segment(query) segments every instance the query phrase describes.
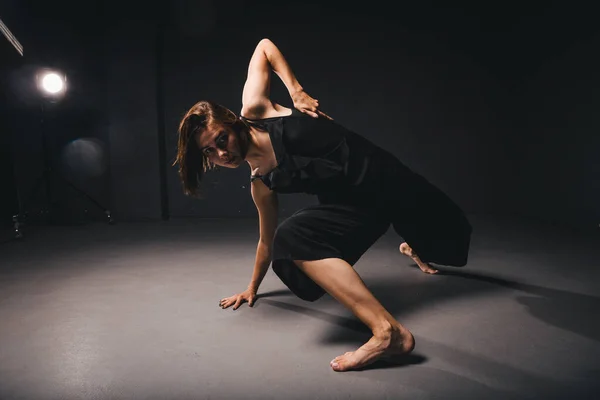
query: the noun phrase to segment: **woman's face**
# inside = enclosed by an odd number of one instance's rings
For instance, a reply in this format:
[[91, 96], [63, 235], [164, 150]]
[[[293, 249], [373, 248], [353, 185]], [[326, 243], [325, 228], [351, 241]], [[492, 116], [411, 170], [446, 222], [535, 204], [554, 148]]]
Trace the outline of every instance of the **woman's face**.
[[196, 141], [202, 153], [210, 162], [223, 167], [232, 168], [237, 168], [244, 160], [245, 154], [244, 141], [240, 139], [239, 133], [229, 125], [215, 125], [206, 129], [200, 134], [196, 134]]

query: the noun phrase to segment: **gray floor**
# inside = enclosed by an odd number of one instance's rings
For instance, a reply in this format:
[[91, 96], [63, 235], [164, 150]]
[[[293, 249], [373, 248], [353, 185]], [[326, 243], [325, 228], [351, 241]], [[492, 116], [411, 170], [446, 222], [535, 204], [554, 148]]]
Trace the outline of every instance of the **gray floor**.
[[330, 370], [329, 361], [338, 355], [356, 348], [369, 338], [369, 333], [349, 312], [328, 296], [312, 304], [292, 296], [271, 271], [266, 276], [255, 308], [220, 310], [217, 300], [245, 289], [251, 275], [257, 238], [256, 220], [202, 220], [31, 228], [23, 241], [0, 244], [0, 399], [366, 399], [399, 398], [422, 399], [588, 399], [600, 397], [600, 242], [599, 237], [521, 221], [473, 217], [474, 233], [470, 264], [462, 269], [446, 268], [447, 274], [436, 276], [423, 275], [408, 259], [398, 253], [399, 238], [390, 230], [355, 266], [375, 295], [416, 336], [415, 354], [393, 363], [378, 362], [366, 370], [341, 373]]

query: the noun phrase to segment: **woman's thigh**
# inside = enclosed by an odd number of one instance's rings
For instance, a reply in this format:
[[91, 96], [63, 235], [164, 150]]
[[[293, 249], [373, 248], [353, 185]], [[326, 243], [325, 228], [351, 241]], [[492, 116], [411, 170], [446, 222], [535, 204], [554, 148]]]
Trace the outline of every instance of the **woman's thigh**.
[[353, 266], [362, 256], [389, 228], [390, 223], [374, 215], [372, 210], [345, 205], [329, 204], [313, 205], [298, 211], [281, 223], [276, 232], [273, 247], [273, 270], [287, 287], [299, 297], [305, 300], [313, 301], [321, 297], [325, 292], [296, 266], [293, 260], [317, 260], [329, 258], [341, 258]]

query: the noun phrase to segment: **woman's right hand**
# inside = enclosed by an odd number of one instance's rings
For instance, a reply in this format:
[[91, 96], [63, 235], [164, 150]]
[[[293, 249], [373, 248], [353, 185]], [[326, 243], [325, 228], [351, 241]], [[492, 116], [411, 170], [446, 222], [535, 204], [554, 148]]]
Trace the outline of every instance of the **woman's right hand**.
[[240, 307], [239, 306], [245, 302], [248, 302], [249, 306], [252, 307], [254, 303], [256, 296], [256, 291], [249, 288], [243, 292], [220, 300], [219, 305], [222, 309], [226, 309], [233, 305], [233, 311]]
[[299, 90], [291, 95], [295, 108], [302, 112], [307, 114], [317, 119], [319, 116], [323, 116], [331, 120], [332, 118], [323, 112], [319, 110], [319, 104], [318, 100], [313, 98], [309, 95], [303, 90]]

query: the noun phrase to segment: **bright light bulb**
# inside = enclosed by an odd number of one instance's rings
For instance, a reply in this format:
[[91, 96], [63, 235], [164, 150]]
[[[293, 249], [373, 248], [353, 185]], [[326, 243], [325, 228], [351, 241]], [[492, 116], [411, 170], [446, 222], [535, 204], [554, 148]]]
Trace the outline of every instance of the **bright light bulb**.
[[64, 82], [62, 78], [58, 74], [54, 73], [47, 73], [42, 79], [42, 88], [47, 92], [51, 94], [56, 94], [63, 90], [64, 86]]

